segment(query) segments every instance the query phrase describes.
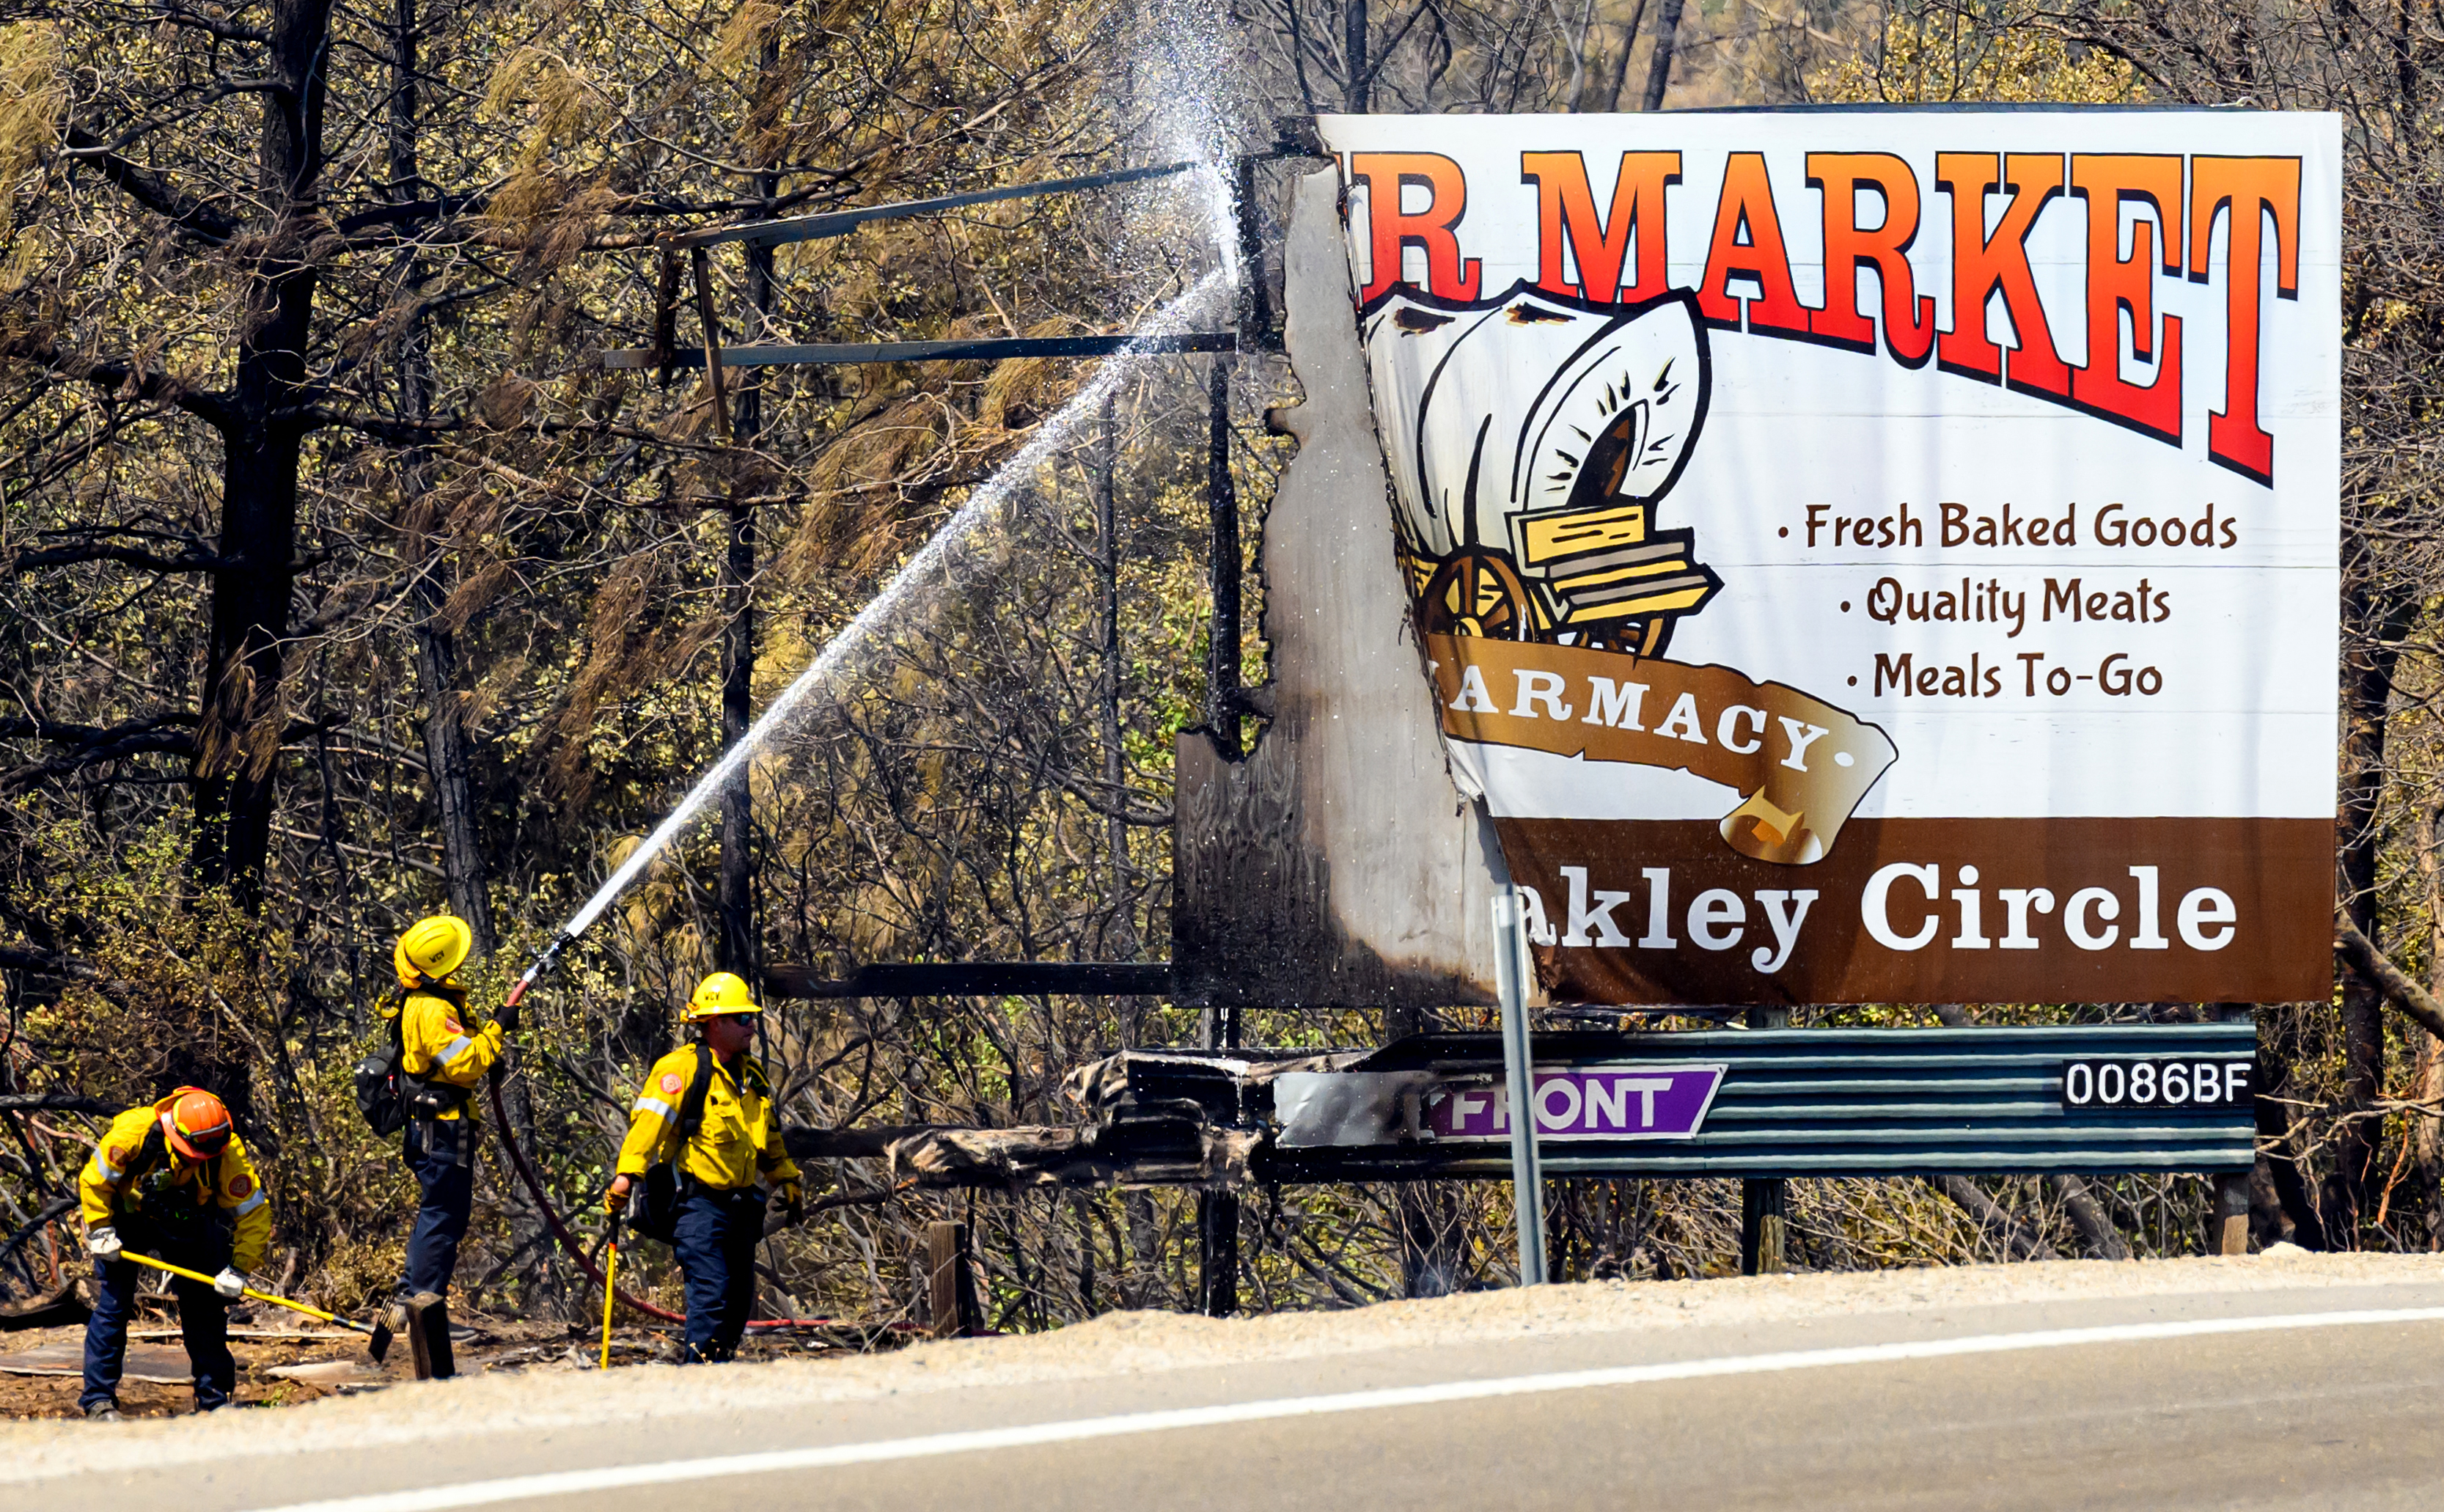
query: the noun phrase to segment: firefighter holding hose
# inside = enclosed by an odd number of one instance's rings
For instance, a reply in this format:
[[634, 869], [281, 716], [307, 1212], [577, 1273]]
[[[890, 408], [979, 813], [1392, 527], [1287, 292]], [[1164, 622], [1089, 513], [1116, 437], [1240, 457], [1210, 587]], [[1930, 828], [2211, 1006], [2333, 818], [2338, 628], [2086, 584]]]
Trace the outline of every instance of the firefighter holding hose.
[[200, 1088], [182, 1087], [156, 1102], [138, 1105], [115, 1116], [78, 1180], [82, 1209], [99, 1293], [86, 1331], [81, 1407], [88, 1418], [120, 1420], [117, 1390], [123, 1372], [127, 1331], [138, 1291], [139, 1270], [131, 1252], [213, 1275], [211, 1283], [182, 1278], [172, 1281], [199, 1412], [227, 1406], [235, 1388], [235, 1364], [228, 1344], [227, 1311], [263, 1263], [272, 1221], [258, 1174], [221, 1098]]
[[[514, 998], [497, 1010], [491, 1023], [472, 1032], [466, 1025], [467, 991], [455, 976], [470, 955], [473, 938], [466, 921], [439, 914], [417, 920], [398, 940], [393, 958], [401, 994], [382, 1013], [397, 1025], [400, 1068], [412, 1089], [401, 1154], [419, 1186], [420, 1203], [409, 1241], [397, 1298], [402, 1302], [417, 1297], [446, 1298], [472, 1210], [474, 1153], [480, 1134], [469, 1096], [506, 1052], [506, 1035], [517, 1027], [518, 1010]], [[393, 1327], [404, 1327], [404, 1316], [394, 1316]]]
[[[686, 1324], [682, 1361], [726, 1361], [734, 1357], [754, 1300], [753, 1250], [763, 1236], [767, 1193], [787, 1210], [803, 1206], [800, 1172], [784, 1149], [766, 1069], [747, 1054], [760, 1009], [740, 976], [719, 971], [702, 980], [682, 1013], [683, 1022], [695, 1026], [700, 1039], [656, 1060], [638, 1099], [604, 1206], [615, 1216], [627, 1208], [633, 1189], [643, 1183], [648, 1202], [667, 1201], [669, 1238], [685, 1277]], [[635, 1226], [651, 1235], [658, 1225], [648, 1217]]]

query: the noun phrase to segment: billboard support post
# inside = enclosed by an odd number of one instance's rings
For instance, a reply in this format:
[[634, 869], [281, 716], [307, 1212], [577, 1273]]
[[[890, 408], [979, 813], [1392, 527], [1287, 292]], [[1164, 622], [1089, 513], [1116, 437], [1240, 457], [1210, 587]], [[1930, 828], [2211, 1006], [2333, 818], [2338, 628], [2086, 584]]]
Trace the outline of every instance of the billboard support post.
[[1509, 1131], [1520, 1258], [1519, 1277], [1521, 1285], [1543, 1284], [1547, 1279], [1541, 1168], [1535, 1132], [1527, 981], [1531, 967], [1522, 906], [1515, 893], [1505, 891], [1491, 900], [1496, 945], [1497, 980], [1509, 1127]]
[[[1752, 1177], [1742, 1180], [1741, 1271], [1745, 1275], [1779, 1273], [1787, 1268], [1787, 1181], [1779, 1177]], [[1783, 1030], [1790, 1027], [1788, 1008], [1768, 1006], [1749, 1009], [1747, 1026], [1752, 1030]]]
[[[2214, 1171], [2210, 1178], [2212, 1196], [2206, 1254], [2245, 1257], [2250, 1250], [2250, 1171]], [[2228, 1002], [2214, 1005], [2208, 1017], [2213, 1022], [2255, 1024], [2254, 1005]]]

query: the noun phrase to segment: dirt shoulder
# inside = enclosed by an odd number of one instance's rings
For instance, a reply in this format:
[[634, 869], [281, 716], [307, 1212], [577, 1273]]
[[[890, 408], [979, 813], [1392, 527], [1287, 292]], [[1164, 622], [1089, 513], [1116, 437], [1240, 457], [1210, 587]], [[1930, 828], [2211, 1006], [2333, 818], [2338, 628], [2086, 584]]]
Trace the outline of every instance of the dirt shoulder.
[[284, 1411], [250, 1411], [107, 1425], [63, 1422], [0, 1424], [0, 1484], [130, 1466], [417, 1442], [479, 1431], [525, 1432], [621, 1417], [708, 1414], [985, 1385], [1007, 1385], [1503, 1338], [1743, 1324], [1781, 1319], [2070, 1300], [2444, 1283], [2444, 1256], [2277, 1254], [2247, 1258], [2131, 1263], [2077, 1262], [1684, 1282], [1564, 1285], [1382, 1304], [1360, 1310], [1223, 1320], [1157, 1313], [1118, 1313], [1051, 1334], [927, 1344], [884, 1355], [833, 1354], [821, 1357], [685, 1371], [653, 1364], [602, 1373], [579, 1366], [572, 1349], [442, 1384], [402, 1384], [376, 1392], [310, 1401]]

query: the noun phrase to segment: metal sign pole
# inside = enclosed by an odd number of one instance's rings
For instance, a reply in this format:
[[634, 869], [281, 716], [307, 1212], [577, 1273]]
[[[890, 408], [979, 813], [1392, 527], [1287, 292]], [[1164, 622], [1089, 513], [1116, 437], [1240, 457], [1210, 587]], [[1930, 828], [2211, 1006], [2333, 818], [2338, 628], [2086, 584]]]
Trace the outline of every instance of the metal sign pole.
[[1500, 1005], [1513, 1181], [1522, 1285], [1543, 1284], [1547, 1281], [1541, 1165], [1538, 1153], [1532, 1097], [1532, 1066], [1527, 984], [1531, 964], [1521, 905], [1516, 894], [1507, 891], [1491, 899], [1496, 947], [1496, 982]]

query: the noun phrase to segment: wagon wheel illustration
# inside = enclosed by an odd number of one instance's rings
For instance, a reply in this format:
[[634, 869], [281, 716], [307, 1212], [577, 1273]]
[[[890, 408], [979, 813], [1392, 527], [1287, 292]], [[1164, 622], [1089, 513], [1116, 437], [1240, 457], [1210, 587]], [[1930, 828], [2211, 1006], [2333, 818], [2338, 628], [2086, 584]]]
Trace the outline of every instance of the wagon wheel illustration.
[[1647, 619], [1618, 621], [1603, 629], [1590, 631], [1570, 643], [1592, 649], [1637, 656], [1657, 656], [1668, 643], [1676, 617], [1658, 616]]
[[1478, 547], [1462, 547], [1435, 568], [1417, 599], [1420, 629], [1429, 634], [1453, 634], [1510, 640], [1532, 639], [1535, 628], [1528, 590], [1506, 557]]

